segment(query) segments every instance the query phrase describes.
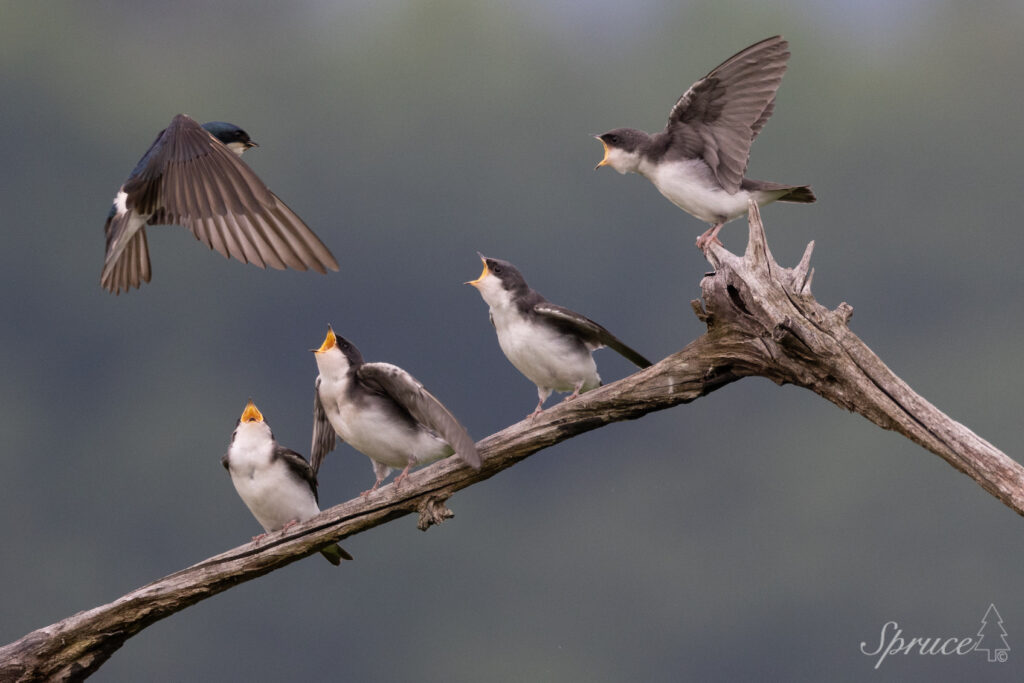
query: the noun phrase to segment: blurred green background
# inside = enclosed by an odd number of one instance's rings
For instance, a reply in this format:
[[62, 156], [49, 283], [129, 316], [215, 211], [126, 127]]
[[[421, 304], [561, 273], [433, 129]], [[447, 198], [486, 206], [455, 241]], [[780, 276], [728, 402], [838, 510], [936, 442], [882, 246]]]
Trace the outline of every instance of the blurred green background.
[[[753, 148], [751, 177], [814, 185], [817, 205], [772, 205], [763, 211], [771, 246], [781, 264], [793, 265], [809, 240], [816, 240], [814, 293], [824, 306], [853, 305], [852, 329], [920, 394], [1014, 457], [1020, 441], [1024, 281], [1020, 222], [1024, 8], [1020, 2], [683, 2], [586, 3], [366, 0], [308, 3], [8, 2], [0, 10], [0, 200], [4, 209], [0, 316], [0, 523], [2, 531], [0, 642], [111, 600], [142, 584], [244, 542], [259, 530], [219, 463], [246, 398], [253, 397], [282, 442], [308, 455], [316, 348], [330, 322], [371, 360], [395, 362], [422, 380], [479, 439], [521, 418], [534, 406], [535, 388], [502, 357], [478, 293], [462, 284], [480, 273], [476, 250], [515, 262], [538, 291], [595, 319], [653, 360], [669, 355], [703, 332], [688, 306], [708, 265], [692, 243], [705, 226], [669, 204], [642, 178], [593, 169], [602, 149], [589, 135], [622, 125], [658, 130], [678, 95], [720, 61], [759, 39], [782, 32], [794, 53], [772, 119]], [[676, 681], [681, 680], [1021, 680], [1024, 659], [1023, 520], [937, 457], [803, 390], [750, 378], [690, 404], [574, 438], [452, 498], [456, 518], [424, 535], [408, 517], [344, 543], [357, 559], [337, 570], [315, 557], [231, 590], [144, 630], [102, 667], [96, 680]], [[149, 230], [154, 282], [117, 298], [100, 289], [104, 221], [113, 193], [156, 135], [176, 113], [240, 124], [260, 145], [245, 160], [331, 246], [343, 269], [328, 276], [262, 270], [218, 257], [177, 226]], [[983, 657], [890, 657], [877, 672], [859, 645], [876, 646], [883, 623], [896, 620], [908, 635], [974, 635], [989, 603], [997, 604], [1012, 652], [1005, 664], [986, 664]], [[343, 445], [321, 471], [321, 504], [346, 501], [373, 482], [368, 459]], [[632, 372], [628, 363], [606, 349], [597, 356], [606, 383]], [[727, 247], [743, 250], [747, 227], [738, 221], [722, 231]]]

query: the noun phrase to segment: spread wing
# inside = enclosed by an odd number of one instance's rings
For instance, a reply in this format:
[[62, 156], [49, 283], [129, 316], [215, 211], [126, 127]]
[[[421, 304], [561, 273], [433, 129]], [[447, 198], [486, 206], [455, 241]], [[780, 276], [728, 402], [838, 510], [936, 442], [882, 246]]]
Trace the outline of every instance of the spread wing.
[[534, 306], [535, 312], [570, 329], [585, 341], [592, 350], [606, 345], [642, 369], [648, 367], [653, 364], [630, 347], [622, 342], [605, 328], [597, 323], [569, 309], [547, 302], [542, 302]]
[[440, 401], [427, 391], [420, 382], [399, 367], [386, 363], [367, 363], [360, 366], [358, 371], [360, 379], [365, 382], [378, 385], [392, 398], [401, 405], [418, 421], [436, 432], [450, 445], [464, 462], [478, 470], [481, 466], [481, 460], [474, 442], [465, 429]]
[[238, 156], [188, 116], [178, 115], [158, 137], [123, 187], [126, 209], [148, 217], [149, 224], [180, 224], [186, 227], [202, 242], [225, 256], [264, 267], [310, 269], [323, 273], [328, 269], [338, 270], [338, 264], [328, 249], [297, 215], [278, 198]]
[[789, 56], [788, 43], [779, 35], [754, 44], [731, 57], [694, 84], [679, 99], [671, 111], [666, 132], [687, 156], [702, 156], [727, 192], [736, 193], [747, 167], [751, 144], [773, 112], [776, 93], [786, 69]]
[[318, 503], [318, 487], [316, 475], [310, 465], [302, 455], [290, 449], [277, 445], [275, 448], [273, 457], [276, 459], [281, 459], [285, 464], [290, 472], [298, 479], [306, 482], [309, 486], [314, 496]]
[[313, 428], [310, 460], [312, 474], [316, 475], [326, 455], [335, 448], [336, 438], [336, 433], [328, 418], [321, 401], [319, 394], [320, 378], [318, 377], [316, 383], [313, 412]]

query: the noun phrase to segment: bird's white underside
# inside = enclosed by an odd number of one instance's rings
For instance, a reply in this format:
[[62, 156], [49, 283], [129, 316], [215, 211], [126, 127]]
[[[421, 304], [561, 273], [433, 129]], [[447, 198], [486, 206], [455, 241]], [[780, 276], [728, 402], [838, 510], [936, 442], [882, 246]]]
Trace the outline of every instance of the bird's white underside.
[[293, 520], [303, 521], [319, 513], [319, 509], [311, 489], [306, 482], [298, 479], [290, 472], [284, 462], [272, 460], [274, 445], [265, 422], [240, 423], [229, 451], [229, 471], [236, 491], [266, 532], [270, 532], [281, 528]]
[[512, 302], [510, 294], [504, 289], [496, 276], [489, 274], [478, 283], [477, 288], [490, 308], [500, 347], [510, 362], [525, 376], [537, 386], [541, 395], [547, 395], [551, 390], [573, 391], [582, 380], [584, 391], [600, 386], [600, 379], [591, 353], [568, 341], [554, 329], [529, 324], [519, 313]]
[[638, 173], [646, 178], [671, 202], [688, 213], [709, 224], [731, 221], [747, 213], [749, 199], [753, 196], [759, 206], [772, 202], [785, 194], [788, 190], [750, 192], [743, 190], [732, 193], [720, 188], [710, 169], [702, 159], [692, 159], [654, 164], [644, 159], [637, 153], [632, 153], [612, 147], [608, 152], [607, 164], [620, 173]]
[[[376, 407], [372, 401], [365, 405], [356, 405], [344, 399], [347, 394], [349, 380], [347, 359], [339, 349], [335, 348], [315, 355], [320, 370], [319, 389], [320, 401], [331, 425], [340, 438], [377, 463], [396, 469], [405, 468], [411, 456], [416, 464], [426, 464], [448, 456], [453, 452], [451, 447], [438, 436], [427, 430], [409, 430], [405, 424], [396, 425], [391, 419], [391, 414]], [[374, 365], [390, 366], [383, 362]]]
[[510, 321], [498, 335], [499, 345], [511, 363], [525, 376], [538, 386], [539, 390], [573, 391], [580, 382], [584, 391], [600, 386], [600, 380], [593, 357], [589, 351], [581, 352], [578, 346], [566, 342], [564, 338], [553, 331], [543, 329], [540, 333], [533, 327], [517, 320]]

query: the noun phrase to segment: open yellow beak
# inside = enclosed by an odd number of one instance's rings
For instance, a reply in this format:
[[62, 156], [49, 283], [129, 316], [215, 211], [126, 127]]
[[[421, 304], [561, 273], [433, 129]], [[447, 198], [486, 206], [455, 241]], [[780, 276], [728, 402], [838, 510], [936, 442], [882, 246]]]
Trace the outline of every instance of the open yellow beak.
[[241, 416], [240, 421], [244, 423], [253, 422], [263, 422], [263, 417], [261, 413], [257, 408], [250, 398]]
[[609, 148], [607, 144], [602, 140], [599, 137], [595, 136], [595, 139], [597, 139], [601, 142], [603, 147], [604, 153], [603, 159], [595, 166], [595, 170], [603, 166], [609, 165]]
[[468, 284], [477, 287], [483, 279], [487, 277], [490, 273], [485, 257], [481, 253], [480, 255], [481, 260], [483, 263], [483, 269], [481, 274], [476, 280], [470, 281], [465, 282], [464, 284]]
[[337, 340], [332, 328], [329, 325], [327, 334], [320, 348], [313, 350], [316, 353], [324, 353], [337, 345]]

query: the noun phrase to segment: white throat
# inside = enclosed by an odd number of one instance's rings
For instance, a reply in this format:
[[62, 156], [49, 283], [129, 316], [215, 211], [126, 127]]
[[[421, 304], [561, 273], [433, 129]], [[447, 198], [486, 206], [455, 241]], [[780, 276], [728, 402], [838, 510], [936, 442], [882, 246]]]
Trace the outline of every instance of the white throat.
[[485, 302], [494, 310], [506, 310], [513, 306], [512, 294], [504, 288], [500, 279], [496, 276], [489, 273], [487, 276], [477, 283], [476, 288]]
[[638, 173], [641, 161], [641, 156], [639, 152], [628, 152], [622, 149], [616, 148], [609, 148], [606, 154], [606, 164], [621, 174], [634, 173]]
[[315, 352], [315, 359], [321, 376], [333, 382], [342, 381], [345, 377], [351, 367], [345, 355], [337, 346], [322, 352]]

